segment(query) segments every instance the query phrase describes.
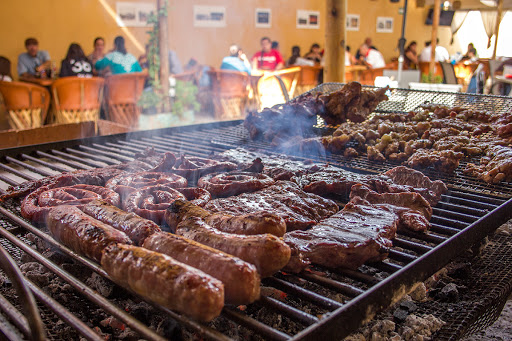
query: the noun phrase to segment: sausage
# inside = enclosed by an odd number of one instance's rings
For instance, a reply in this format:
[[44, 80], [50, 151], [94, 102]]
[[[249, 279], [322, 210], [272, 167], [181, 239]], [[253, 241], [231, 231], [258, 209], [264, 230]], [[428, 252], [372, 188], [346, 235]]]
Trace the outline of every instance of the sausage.
[[249, 236], [225, 233], [218, 230], [210, 226], [201, 219], [196, 217], [190, 217], [178, 224], [176, 233], [200, 243], [222, 251], [255, 265], [262, 278], [270, 276], [285, 266], [290, 259], [291, 251], [289, 247], [282, 239], [270, 234], [262, 234]]
[[83, 206], [82, 211], [88, 215], [96, 219], [113, 227], [118, 230], [123, 232], [132, 240], [135, 245], [141, 246], [146, 238], [157, 232], [161, 232], [160, 228], [157, 224], [150, 220], [142, 218], [134, 213], [128, 213], [104, 201], [99, 200], [95, 200]]
[[170, 256], [176, 260], [198, 269], [221, 281], [224, 285], [225, 297], [225, 302], [233, 305], [247, 304], [251, 303], [258, 299], [260, 294], [260, 277], [254, 265], [248, 263], [240, 259], [183, 237], [167, 233], [161, 232], [149, 236], [144, 242], [143, 247], [153, 251], [159, 252]]
[[100, 263], [103, 249], [111, 244], [116, 243], [132, 244], [132, 242], [126, 234], [110, 226], [87, 215], [75, 206], [65, 205], [61, 205], [50, 209], [46, 217], [46, 223], [49, 230], [54, 238], [74, 251], [80, 254], [88, 257]]
[[286, 224], [283, 218], [271, 213], [263, 212], [252, 213], [236, 216], [221, 212], [217, 213], [213, 213], [189, 202], [178, 199], [172, 203], [166, 211], [165, 216], [165, 221], [174, 231], [179, 223], [189, 217], [197, 217], [201, 218], [209, 225], [223, 232], [235, 234], [252, 235], [269, 233], [281, 238], [286, 231]]
[[114, 244], [104, 250], [101, 262], [102, 267], [111, 277], [117, 283], [152, 301], [170, 309], [174, 310], [201, 321], [210, 321], [219, 315], [224, 305], [224, 286], [220, 281], [196, 269], [175, 260], [172, 257], [140, 247], [130, 245]]

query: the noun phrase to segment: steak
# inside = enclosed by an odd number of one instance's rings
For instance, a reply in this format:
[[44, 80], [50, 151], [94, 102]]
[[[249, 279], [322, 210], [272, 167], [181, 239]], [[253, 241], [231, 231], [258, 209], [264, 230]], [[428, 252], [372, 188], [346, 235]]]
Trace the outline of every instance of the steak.
[[332, 200], [326, 199], [311, 193], [307, 193], [300, 189], [297, 184], [287, 181], [279, 181], [273, 185], [258, 191], [250, 193], [246, 193], [227, 198], [221, 198], [210, 201], [204, 208], [212, 212], [223, 212], [228, 214], [239, 215], [260, 212], [269, 212], [281, 217], [286, 221], [287, 231], [300, 229], [304, 230], [337, 212], [338, 208], [337, 204]]
[[342, 210], [306, 231], [293, 231], [285, 234], [284, 240], [290, 247], [292, 251], [291, 259], [284, 271], [297, 272], [302, 271], [311, 263], [331, 268], [341, 267], [354, 269], [369, 261], [376, 261], [384, 259], [387, 255], [386, 249], [392, 245], [390, 240], [394, 238], [397, 228], [398, 218], [395, 213], [381, 207], [368, 204], [357, 204], [350, 202]]

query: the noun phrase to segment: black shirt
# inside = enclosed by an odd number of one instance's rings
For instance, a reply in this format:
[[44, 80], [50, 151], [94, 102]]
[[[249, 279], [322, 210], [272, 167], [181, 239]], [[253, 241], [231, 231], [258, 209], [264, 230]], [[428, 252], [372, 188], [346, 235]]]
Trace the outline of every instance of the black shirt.
[[90, 63], [86, 57], [82, 59], [78, 60], [70, 59], [72, 60], [62, 60], [61, 67], [59, 77], [80, 76], [92, 76], [92, 67]]

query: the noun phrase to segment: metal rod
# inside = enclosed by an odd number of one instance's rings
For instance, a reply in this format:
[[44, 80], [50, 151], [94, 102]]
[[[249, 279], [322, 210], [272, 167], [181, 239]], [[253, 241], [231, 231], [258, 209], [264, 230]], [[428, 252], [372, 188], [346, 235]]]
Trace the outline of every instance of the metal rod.
[[23, 341], [19, 334], [15, 332], [13, 327], [8, 323], [2, 315], [0, 315], [0, 332], [4, 335], [7, 340], [12, 341]]
[[119, 163], [113, 161], [116, 160], [111, 157], [106, 157], [102, 155], [97, 155], [73, 149], [74, 148], [65, 148], [66, 152], [95, 160], [105, 163], [108, 165], [111, 164], [115, 164]]
[[395, 237], [392, 241], [394, 246], [396, 246], [414, 251], [421, 254], [425, 253], [431, 250], [432, 250], [432, 248], [423, 244], [418, 243], [407, 240], [397, 237]]
[[126, 161], [133, 161], [134, 159], [135, 158], [124, 156], [125, 155], [120, 155], [113, 152], [107, 152], [109, 151], [100, 150], [103, 148], [93, 148], [88, 146], [82, 145], [80, 145], [79, 148], [90, 151], [95, 153], [99, 153], [103, 155], [115, 158], [119, 160]]
[[19, 184], [19, 182], [17, 182], [1, 174], [0, 175], [0, 180], [12, 186], [15, 186]]
[[[109, 147], [105, 146], [109, 143], [107, 143], [104, 145], [103, 145], [96, 143], [91, 144], [95, 147], [104, 149], [115, 153], [119, 153], [128, 154], [133, 156], [135, 153], [118, 148]], [[135, 159], [133, 157], [129, 157], [133, 160]]]
[[448, 227], [452, 227], [460, 230], [468, 226], [470, 223], [460, 221], [439, 216], [433, 216], [430, 221], [431, 223], [435, 224], [439, 224]]
[[378, 278], [368, 275], [356, 270], [355, 270], [339, 268], [332, 270], [332, 271], [340, 275], [342, 275], [365, 284], [374, 285], [380, 282]]
[[304, 273], [304, 272], [297, 275], [298, 277], [317, 283], [335, 290], [341, 293], [350, 297], [355, 297], [364, 292], [364, 291], [351, 285], [339, 282], [329, 278], [320, 276], [315, 274], [308, 273]]
[[41, 156], [51, 159], [72, 167], [76, 169], [82, 169], [86, 170], [94, 168], [95, 167], [88, 166], [87, 164], [81, 163], [76, 162], [65, 159], [62, 158], [54, 155], [39, 151], [35, 152]]
[[430, 231], [450, 236], [455, 234], [459, 232], [460, 230], [461, 229], [452, 228], [444, 226], [444, 225], [431, 222], [431, 226]]
[[248, 316], [243, 314], [236, 310], [231, 308], [224, 308], [223, 313], [225, 315], [229, 318], [258, 333], [265, 337], [265, 339], [269, 339], [281, 341], [287, 340], [291, 337], [284, 333], [262, 323]]
[[451, 211], [440, 208], [435, 208], [434, 211], [434, 216], [439, 216], [453, 218], [469, 223], [476, 221], [479, 217], [474, 215]]
[[17, 159], [13, 158], [9, 156], [6, 156], [6, 160], [12, 163], [16, 164], [29, 170], [35, 173], [38, 173], [44, 176], [51, 176], [55, 174], [50, 172], [49, 172], [43, 169], [35, 167], [31, 165]]
[[30, 337], [31, 331], [26, 318], [7, 300], [4, 296], [0, 294], [0, 308], [2, 311], [17, 328], [28, 338]]
[[271, 297], [262, 296], [257, 303], [270, 308], [276, 311], [278, 311], [293, 319], [302, 323], [308, 326], [315, 323], [319, 320], [318, 318], [302, 311], [292, 307], [278, 300]]
[[66, 153], [56, 150], [52, 149], [51, 151], [53, 154], [62, 156], [69, 159], [89, 165], [93, 167], [98, 168], [104, 167], [108, 164], [103, 163], [99, 163], [91, 160], [85, 159]]
[[6, 171], [15, 175], [26, 180], [36, 180], [38, 179], [34, 177], [15, 169], [4, 164], [0, 163], [0, 168], [5, 170]]
[[60, 172], [67, 172], [75, 170], [77, 168], [74, 168], [71, 170], [68, 169], [51, 163], [46, 162], [40, 159], [24, 154], [21, 155], [24, 159], [38, 163], [53, 170]]
[[413, 261], [419, 257], [412, 255], [399, 251], [391, 249], [390, 251], [389, 249], [389, 258], [401, 262], [405, 263], [409, 263]]
[[0, 245], [0, 265], [9, 278], [12, 282], [15, 288], [23, 309], [24, 315], [26, 318], [30, 327], [30, 338], [37, 341], [41, 340], [45, 340], [45, 334], [43, 324], [34, 298], [31, 291], [27, 286], [24, 278], [16, 263], [2, 245]]

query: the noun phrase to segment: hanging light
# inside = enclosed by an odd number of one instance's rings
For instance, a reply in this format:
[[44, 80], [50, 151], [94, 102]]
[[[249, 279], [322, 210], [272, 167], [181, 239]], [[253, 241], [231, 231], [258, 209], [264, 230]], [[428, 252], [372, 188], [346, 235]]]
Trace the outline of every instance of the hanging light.
[[451, 8], [451, 4], [450, 1], [446, 0], [447, 1], [444, 1], [442, 8], [442, 10], [446, 10], [445, 11], [450, 9]]

